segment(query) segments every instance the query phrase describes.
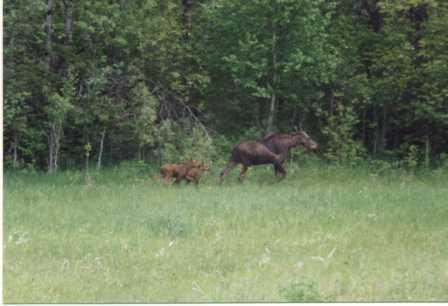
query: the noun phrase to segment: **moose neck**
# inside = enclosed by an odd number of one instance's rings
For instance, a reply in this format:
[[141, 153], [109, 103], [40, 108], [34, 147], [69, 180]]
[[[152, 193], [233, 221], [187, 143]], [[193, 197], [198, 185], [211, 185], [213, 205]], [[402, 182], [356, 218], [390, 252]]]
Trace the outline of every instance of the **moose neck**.
[[283, 154], [299, 144], [301, 137], [300, 135], [294, 135], [288, 134], [290, 135], [284, 135], [274, 134], [262, 140], [263, 143], [268, 149], [277, 154]]
[[289, 149], [293, 147], [296, 147], [299, 143], [301, 139], [301, 136], [299, 135], [293, 135], [284, 140], [284, 143], [288, 148]]

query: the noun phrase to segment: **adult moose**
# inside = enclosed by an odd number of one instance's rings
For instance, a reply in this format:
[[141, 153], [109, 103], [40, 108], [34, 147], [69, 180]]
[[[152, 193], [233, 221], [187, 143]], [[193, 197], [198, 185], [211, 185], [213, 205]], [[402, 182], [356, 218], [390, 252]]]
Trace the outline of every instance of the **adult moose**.
[[299, 129], [299, 131], [287, 134], [275, 133], [270, 133], [263, 138], [257, 141], [243, 141], [233, 148], [230, 159], [226, 166], [220, 174], [220, 182], [222, 183], [226, 175], [238, 164], [243, 164], [239, 178], [240, 182], [244, 181], [248, 167], [257, 165], [268, 164], [273, 164], [276, 176], [281, 174], [283, 178], [286, 174], [283, 164], [290, 149], [302, 143], [307, 150], [317, 150], [320, 146], [304, 131]]

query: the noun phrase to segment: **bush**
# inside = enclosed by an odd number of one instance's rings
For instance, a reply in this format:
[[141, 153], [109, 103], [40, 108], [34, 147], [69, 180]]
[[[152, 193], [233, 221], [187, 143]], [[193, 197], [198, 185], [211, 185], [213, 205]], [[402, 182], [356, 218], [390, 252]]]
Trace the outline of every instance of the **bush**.
[[323, 129], [323, 133], [327, 139], [327, 144], [328, 148], [325, 155], [328, 159], [343, 164], [356, 165], [361, 161], [365, 154], [365, 149], [360, 141], [356, 140], [354, 136], [355, 132], [355, 128], [359, 121], [356, 116], [356, 113], [353, 108], [354, 107], [338, 104], [334, 114], [330, 114], [326, 113], [324, 114], [328, 124]]
[[132, 160], [128, 161], [122, 161], [119, 165], [119, 166], [115, 168], [115, 172], [119, 172], [120, 176], [127, 177], [134, 177], [145, 174], [149, 173], [150, 171], [151, 166], [143, 161], [142, 160], [136, 161], [138, 160]]
[[175, 163], [188, 159], [194, 159], [206, 162], [210, 162], [215, 154], [215, 150], [212, 139], [206, 132], [202, 126], [187, 121], [181, 122], [177, 122], [170, 120], [164, 120], [161, 124], [158, 131], [158, 143], [156, 148], [153, 153], [160, 158], [162, 163], [170, 162]]

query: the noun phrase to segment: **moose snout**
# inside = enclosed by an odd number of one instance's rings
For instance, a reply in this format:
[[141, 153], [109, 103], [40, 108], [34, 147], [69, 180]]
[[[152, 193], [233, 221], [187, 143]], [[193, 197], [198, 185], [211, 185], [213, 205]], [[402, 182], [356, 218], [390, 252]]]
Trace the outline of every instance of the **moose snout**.
[[319, 143], [318, 145], [316, 142], [313, 142], [309, 145], [308, 150], [311, 151], [319, 151], [320, 149]]

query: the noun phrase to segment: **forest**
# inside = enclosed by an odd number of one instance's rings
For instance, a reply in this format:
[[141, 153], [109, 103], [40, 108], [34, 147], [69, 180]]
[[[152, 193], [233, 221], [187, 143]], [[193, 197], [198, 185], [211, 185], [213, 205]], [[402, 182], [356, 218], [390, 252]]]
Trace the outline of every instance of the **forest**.
[[288, 132], [297, 127], [304, 129], [321, 145], [322, 158], [331, 162], [355, 164], [368, 160], [385, 160], [400, 166], [433, 167], [448, 161], [448, 2], [443, 0], [173, 0], [44, 0], [22, 1], [4, 0], [4, 164], [7, 169], [29, 168], [51, 172], [61, 169], [83, 168], [86, 164], [98, 168], [130, 160], [138, 160], [157, 165], [193, 157], [208, 161], [226, 159], [232, 147], [240, 140], [260, 138], [272, 131]]

